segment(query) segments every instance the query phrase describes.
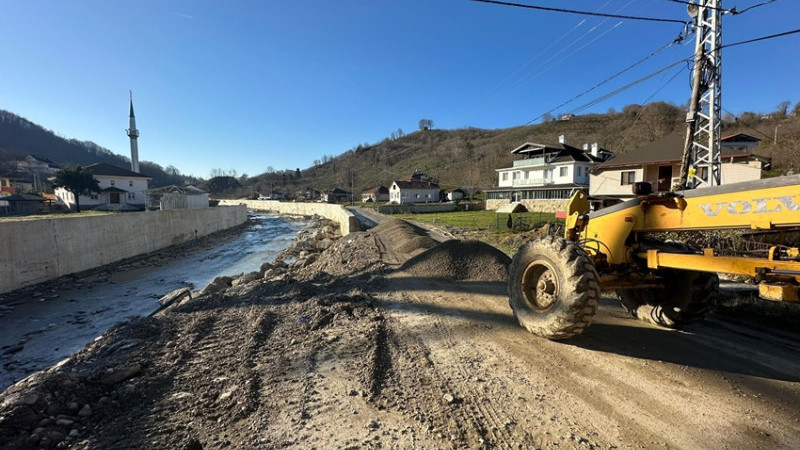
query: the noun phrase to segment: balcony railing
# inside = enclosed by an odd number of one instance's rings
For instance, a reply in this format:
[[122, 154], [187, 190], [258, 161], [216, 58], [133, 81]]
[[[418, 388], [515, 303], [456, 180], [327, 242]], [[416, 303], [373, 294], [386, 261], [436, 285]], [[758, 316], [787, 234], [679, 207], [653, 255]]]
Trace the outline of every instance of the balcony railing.
[[513, 160], [513, 167], [521, 167], [538, 166], [547, 164], [547, 159], [542, 157], [540, 158], [534, 158], [518, 160]]
[[530, 178], [528, 179], [521, 179], [513, 180], [513, 186], [538, 186], [549, 185], [554, 183], [552, 179], [540, 178]]

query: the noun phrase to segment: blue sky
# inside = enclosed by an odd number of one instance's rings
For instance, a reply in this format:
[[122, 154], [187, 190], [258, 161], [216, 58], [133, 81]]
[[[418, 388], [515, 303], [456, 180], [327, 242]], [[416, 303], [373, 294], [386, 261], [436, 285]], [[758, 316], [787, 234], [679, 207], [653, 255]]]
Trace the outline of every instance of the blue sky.
[[[337, 155], [362, 143], [376, 143], [399, 129], [415, 132], [420, 118], [433, 119], [435, 128], [505, 128], [533, 122], [543, 114], [604, 112], [634, 103], [662, 100], [682, 105], [690, 95], [689, 71], [683, 64], [580, 112], [581, 106], [692, 54], [695, 40], [671, 46], [624, 75], [565, 106], [558, 106], [674, 40], [682, 30], [681, 24], [599, 18], [515, 8], [458, 0], [385, 0], [139, 1], [93, 0], [73, 1], [1, 0], [0, 28], [5, 36], [0, 45], [0, 106], [69, 138], [93, 141], [117, 153], [129, 155], [127, 129], [128, 91], [133, 90], [139, 137], [139, 158], [177, 167], [181, 172], [206, 178], [216, 168], [254, 175], [273, 169], [307, 168], [324, 155]], [[781, 101], [799, 102], [800, 33], [789, 36], [723, 50], [723, 108], [732, 113], [773, 111]], [[780, 0], [742, 14], [723, 16], [723, 45], [800, 28], [800, 1]], [[518, 0], [528, 4], [616, 14], [687, 20], [686, 6], [669, 0]], [[743, 9], [765, 0], [723, 0], [723, 7]]]

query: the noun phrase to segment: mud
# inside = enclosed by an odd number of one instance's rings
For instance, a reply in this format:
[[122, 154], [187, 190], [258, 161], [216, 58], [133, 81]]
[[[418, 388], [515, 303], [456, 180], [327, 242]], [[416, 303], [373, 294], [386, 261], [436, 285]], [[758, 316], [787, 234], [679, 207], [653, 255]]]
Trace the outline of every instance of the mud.
[[[324, 233], [304, 236], [278, 261], [263, 265], [259, 271], [211, 283], [215, 287], [178, 300], [153, 316], [121, 324], [64, 362], [14, 385], [0, 395], [0, 440], [6, 448], [342, 448], [605, 448], [800, 448], [800, 339], [797, 334], [772, 332], [716, 316], [681, 331], [667, 331], [634, 319], [609, 298], [602, 300], [594, 324], [579, 337], [560, 343], [533, 337], [517, 325], [509, 308], [502, 273], [503, 257], [478, 243], [452, 241], [429, 246], [426, 236], [439, 242], [444, 236], [410, 224], [391, 221], [337, 240]], [[459, 275], [439, 276], [463, 267]]]

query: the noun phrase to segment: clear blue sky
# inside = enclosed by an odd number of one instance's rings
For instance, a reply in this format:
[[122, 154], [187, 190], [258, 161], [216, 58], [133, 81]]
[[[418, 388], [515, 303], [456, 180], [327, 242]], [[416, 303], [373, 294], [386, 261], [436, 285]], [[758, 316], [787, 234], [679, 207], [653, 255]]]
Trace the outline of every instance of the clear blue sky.
[[[1, 0], [0, 27], [0, 106], [69, 138], [89, 140], [128, 157], [128, 90], [133, 90], [138, 129], [140, 159], [178, 167], [182, 172], [206, 178], [215, 167], [255, 175], [268, 169], [305, 169], [324, 155], [337, 155], [359, 144], [378, 142], [400, 128], [407, 133], [417, 130], [419, 118], [433, 119], [435, 128], [505, 128], [529, 123], [546, 112], [566, 113], [692, 54], [695, 40], [670, 47], [628, 73], [563, 107], [558, 106], [667, 44], [682, 32], [679, 24], [588, 17], [455, 0], [379, 0], [141, 1], [93, 0], [75, 1]], [[723, 108], [733, 113], [773, 111], [781, 101], [800, 102], [800, 33], [785, 37], [723, 50]], [[739, 15], [723, 17], [723, 45], [800, 28], [800, 1], [780, 0]], [[685, 104], [690, 94], [689, 73], [683, 64], [578, 113], [603, 112], [652, 99]], [[517, 0], [521, 3], [616, 14], [688, 20], [685, 5], [665, 0]], [[723, 0], [723, 7], [743, 9], [765, 0]]]

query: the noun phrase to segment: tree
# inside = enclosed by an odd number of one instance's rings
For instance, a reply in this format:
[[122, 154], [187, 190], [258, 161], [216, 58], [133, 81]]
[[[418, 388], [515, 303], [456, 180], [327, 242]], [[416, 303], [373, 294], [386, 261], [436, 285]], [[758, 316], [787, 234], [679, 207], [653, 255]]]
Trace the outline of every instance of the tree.
[[433, 120], [429, 119], [420, 119], [418, 124], [420, 130], [429, 130], [433, 128]]
[[79, 200], [81, 195], [89, 195], [93, 193], [100, 193], [100, 188], [98, 182], [94, 177], [92, 173], [81, 166], [70, 167], [59, 170], [52, 179], [53, 187], [60, 187], [70, 192], [74, 195], [76, 204], [76, 211], [81, 213]]
[[776, 110], [777, 113], [779, 118], [786, 118], [788, 112], [789, 106], [792, 104], [788, 101], [783, 101], [777, 105]]

